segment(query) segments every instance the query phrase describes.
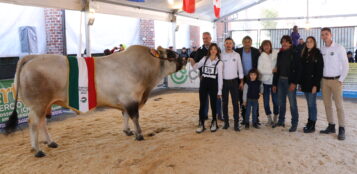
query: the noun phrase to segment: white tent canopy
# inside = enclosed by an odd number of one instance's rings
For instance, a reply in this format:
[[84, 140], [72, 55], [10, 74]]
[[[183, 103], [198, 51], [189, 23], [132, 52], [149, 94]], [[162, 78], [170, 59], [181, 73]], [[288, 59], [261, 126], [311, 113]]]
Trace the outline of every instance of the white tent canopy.
[[[196, 10], [194, 14], [189, 14], [181, 10], [182, 6], [182, 0], [174, 0], [172, 4], [170, 4], [165, 0], [145, 0], [147, 1], [142, 3], [136, 2], [132, 2], [125, 0], [92, 0], [91, 3], [95, 10], [99, 13], [111, 14], [123, 16], [138, 17], [138, 18], [158, 20], [167, 21], [172, 21], [171, 14], [174, 14], [178, 16], [184, 16], [197, 19], [210, 21], [212, 22], [217, 20], [214, 15], [213, 8], [213, 0], [196, 0]], [[83, 10], [86, 3], [88, 3], [88, 0], [60, 0], [62, 1], [54, 0], [0, 0], [0, 2], [10, 3], [22, 5], [36, 6], [52, 8], [58, 8], [72, 10]], [[265, 1], [266, 0], [223, 0], [221, 4], [221, 17], [224, 17], [234, 13], [238, 12]]]

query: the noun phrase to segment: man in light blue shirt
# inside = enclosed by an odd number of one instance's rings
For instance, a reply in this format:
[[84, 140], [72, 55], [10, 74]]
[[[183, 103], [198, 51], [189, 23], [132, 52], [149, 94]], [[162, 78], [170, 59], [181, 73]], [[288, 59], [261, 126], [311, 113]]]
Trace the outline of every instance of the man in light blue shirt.
[[249, 72], [252, 68], [252, 57], [250, 49], [249, 52], [246, 52], [245, 49], [242, 53], [242, 60], [243, 66], [244, 76], [247, 76]]

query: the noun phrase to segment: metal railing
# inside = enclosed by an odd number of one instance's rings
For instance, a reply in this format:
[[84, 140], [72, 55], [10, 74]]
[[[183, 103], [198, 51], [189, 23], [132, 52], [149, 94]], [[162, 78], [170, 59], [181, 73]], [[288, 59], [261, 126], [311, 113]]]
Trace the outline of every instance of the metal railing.
[[[281, 48], [280, 40], [283, 35], [291, 35], [292, 29], [253, 29], [249, 30], [234, 30], [230, 31], [230, 35], [235, 41], [237, 48], [242, 46], [241, 42], [244, 37], [248, 35], [253, 39], [253, 46], [259, 49], [260, 43], [264, 40], [268, 40], [272, 41], [273, 49], [277, 49]], [[350, 51], [354, 52], [356, 48], [357, 36], [357, 26], [346, 26], [342, 27], [330, 27], [333, 35], [333, 40], [338, 43], [345, 47], [346, 51]], [[313, 28], [307, 29], [303, 28], [299, 28], [299, 33], [301, 38], [305, 40], [308, 36], [312, 36], [316, 38], [318, 48], [321, 48], [323, 45], [320, 35], [321, 27], [317, 28]]]

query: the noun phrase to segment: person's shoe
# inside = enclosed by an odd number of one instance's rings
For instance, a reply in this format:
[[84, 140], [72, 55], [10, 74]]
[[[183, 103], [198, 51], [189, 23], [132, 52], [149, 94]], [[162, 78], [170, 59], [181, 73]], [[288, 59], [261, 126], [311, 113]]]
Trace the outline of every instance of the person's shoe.
[[303, 129], [304, 132], [309, 129], [310, 129], [311, 125], [311, 120], [309, 118], [308, 121], [306, 125]]
[[278, 120], [278, 114], [275, 114], [273, 118], [273, 123], [276, 124]]
[[234, 130], [236, 131], [240, 131], [239, 126], [239, 122], [238, 121], [234, 121]]
[[325, 134], [336, 133], [335, 124], [329, 124], [327, 128], [325, 130], [321, 130], [320, 132], [321, 134]]
[[217, 120], [213, 119], [211, 123], [210, 130], [212, 132], [216, 132], [218, 128]]
[[249, 123], [245, 123], [245, 129], [249, 129]]
[[289, 132], [296, 132], [297, 130], [297, 125], [292, 125], [290, 129], [289, 128]]
[[230, 122], [226, 121], [224, 123], [223, 129], [228, 129], [229, 127], [229, 123]]
[[285, 127], [285, 124], [283, 123], [276, 123], [278, 124], [274, 124], [272, 127], [272, 128], [279, 127]]
[[259, 115], [258, 113], [257, 119], [257, 123], [256, 124], [260, 126], [261, 124], [259, 119]]
[[253, 124], [253, 127], [257, 129], [260, 129], [260, 126], [256, 123], [257, 124]]
[[316, 121], [313, 121], [309, 120], [310, 122], [310, 124], [304, 128], [304, 133], [311, 133], [315, 132], [315, 127]]
[[196, 133], [201, 133], [205, 131], [205, 129], [204, 122], [200, 122], [198, 128], [196, 129]]
[[345, 140], [345, 131], [344, 127], [339, 127], [338, 140]]

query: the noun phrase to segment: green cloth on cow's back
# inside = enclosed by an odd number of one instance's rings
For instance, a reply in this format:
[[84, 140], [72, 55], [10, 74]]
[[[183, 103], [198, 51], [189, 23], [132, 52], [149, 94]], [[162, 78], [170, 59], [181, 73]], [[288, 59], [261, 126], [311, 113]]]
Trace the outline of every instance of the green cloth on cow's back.
[[76, 109], [79, 109], [79, 102], [78, 97], [79, 99], [78, 88], [78, 77], [79, 75], [77, 58], [74, 56], [68, 56], [69, 68], [69, 94], [68, 92], [69, 98], [69, 106], [70, 106]]

